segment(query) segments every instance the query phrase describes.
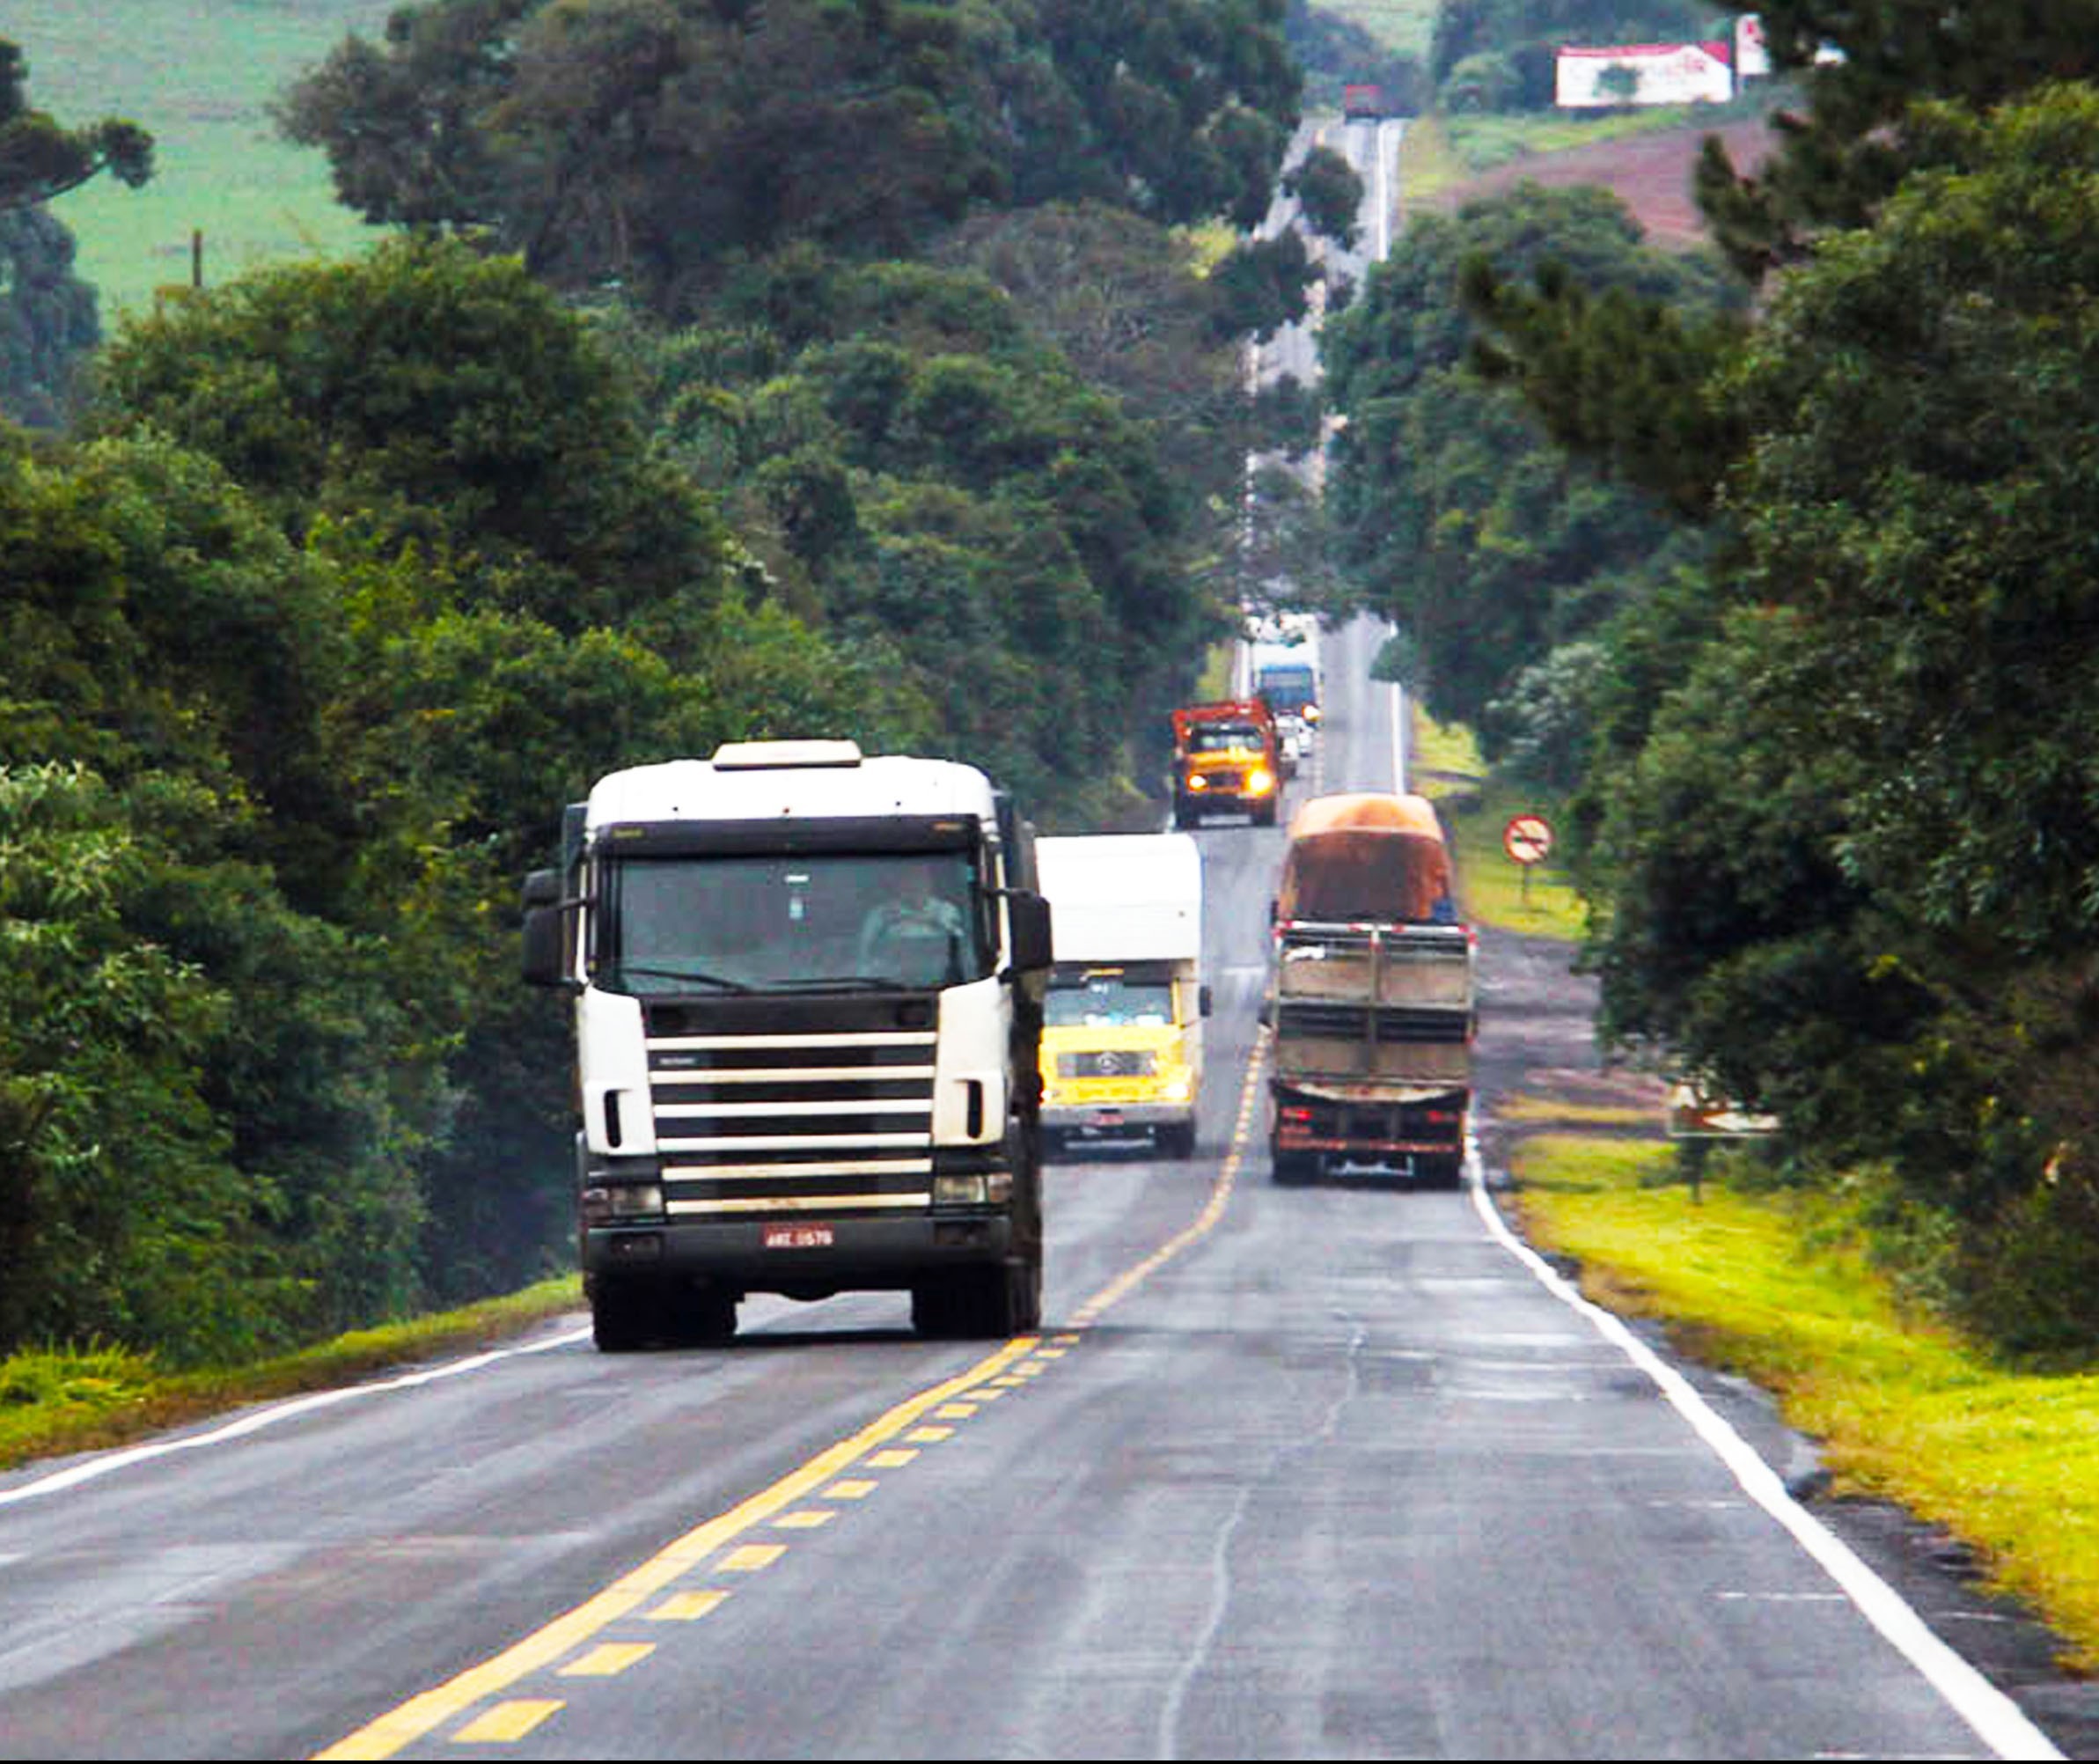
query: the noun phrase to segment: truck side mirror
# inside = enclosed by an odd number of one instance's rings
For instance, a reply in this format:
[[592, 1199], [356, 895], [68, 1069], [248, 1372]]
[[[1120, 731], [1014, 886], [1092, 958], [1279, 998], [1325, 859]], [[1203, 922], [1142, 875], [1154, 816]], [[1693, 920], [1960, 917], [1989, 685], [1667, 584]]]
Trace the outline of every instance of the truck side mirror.
[[553, 869], [532, 871], [525, 881], [523, 896], [524, 915], [522, 977], [529, 984], [551, 987], [564, 983], [565, 927], [561, 906], [560, 873]]
[[1048, 969], [1053, 962], [1050, 903], [1043, 895], [1017, 890], [1008, 897], [1011, 944], [1011, 967], [1016, 972], [1028, 973]]
[[1201, 1016], [1207, 1018], [1213, 1013], [1213, 996], [1212, 988], [1206, 983], [1199, 988], [1199, 1010]]

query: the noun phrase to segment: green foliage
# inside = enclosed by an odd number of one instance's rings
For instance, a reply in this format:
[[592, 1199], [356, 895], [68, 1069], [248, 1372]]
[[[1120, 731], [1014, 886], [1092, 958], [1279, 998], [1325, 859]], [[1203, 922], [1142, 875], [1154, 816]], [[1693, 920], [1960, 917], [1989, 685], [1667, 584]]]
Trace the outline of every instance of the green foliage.
[[1297, 74], [1281, 43], [1282, 0], [1165, 0], [1136, 11], [1107, 0], [997, 0], [981, 6], [847, 7], [788, 0], [755, 11], [633, 0], [439, 0], [395, 15], [383, 48], [352, 38], [290, 91], [278, 113], [290, 137], [327, 151], [341, 196], [371, 219], [487, 230], [538, 275], [573, 290], [617, 284], [659, 315], [693, 319], [740, 261], [800, 243], [870, 259], [914, 252], [979, 205], [1097, 198], [1171, 224], [1222, 214], [1249, 226], [1264, 213], [1296, 106]]
[[[1306, 0], [1289, 0], [1285, 19], [1285, 38], [1304, 76], [1304, 103], [1306, 110], [1339, 111], [1345, 85], [1376, 85], [1392, 114], [1409, 116], [1427, 108], [1427, 82], [1419, 55], [1391, 46], [1391, 15], [1398, 9], [1380, 3], [1373, 18], [1360, 23], [1347, 17], [1345, 5], [1314, 6]], [[1424, 13], [1433, 10], [1433, 0], [1420, 0]], [[1381, 26], [1383, 41], [1369, 26]]]
[[[253, 1346], [254, 1317], [281, 1299], [278, 1264], [253, 1227], [256, 1192], [231, 1162], [229, 1136], [207, 1099], [209, 1056], [227, 1033], [230, 1001], [202, 973], [141, 932], [163, 871], [179, 860], [150, 809], [136, 808], [79, 767], [0, 766], [0, 1136], [8, 1176], [0, 1194], [0, 1260], [10, 1274], [0, 1291], [0, 1341], [150, 1339], [185, 1356]], [[197, 791], [148, 779], [140, 785], [184, 818], [210, 814], [217, 805]]]
[[[863, 657], [901, 695], [931, 708], [941, 747], [988, 768], [1040, 813], [1060, 810], [1126, 767], [1134, 704], [1168, 704], [1204, 633], [1220, 620], [1189, 565], [1190, 498], [1166, 474], [1155, 436], [1214, 420], [1228, 381], [1222, 367], [1209, 401], [1170, 380], [1173, 352], [1142, 356], [1138, 402], [1156, 421], [1140, 423], [1027, 329], [1016, 302], [982, 274], [927, 264], [857, 266], [801, 250], [744, 269], [709, 329], [658, 339], [627, 334], [635, 373], [669, 431], [701, 408], [738, 463], [726, 487], [726, 511], [774, 572], [780, 594]], [[1052, 327], [1090, 344], [1087, 362], [1104, 380], [1114, 378], [1120, 355], [1094, 322], [1125, 293], [1109, 278], [1116, 268], [1180, 299], [1180, 334], [1193, 343], [1207, 320], [1200, 294], [1163, 236], [1130, 218], [1096, 210], [1044, 210], [1032, 225], [987, 226], [958, 243], [956, 257], [983, 260], [1049, 312]], [[1109, 274], [1066, 302], [1052, 296], [1045, 278], [1077, 254], [1105, 264]], [[712, 341], [767, 329], [773, 349], [723, 351]], [[791, 342], [768, 328], [792, 289], [798, 321]], [[1222, 470], [1223, 446], [1204, 433], [1189, 452]]]
[[51, 430], [62, 424], [71, 404], [77, 372], [100, 335], [93, 292], [74, 272], [74, 242], [65, 229], [40, 209], [0, 212], [0, 411], [18, 423]]
[[1512, 390], [1470, 371], [1475, 326], [1458, 298], [1468, 266], [1483, 258], [1519, 275], [1549, 263], [1568, 266], [1567, 274], [1647, 299], [1670, 290], [1693, 301], [1716, 288], [1706, 268], [1647, 248], [1624, 208], [1604, 191], [1522, 186], [1509, 196], [1414, 221], [1394, 254], [1372, 272], [1363, 297], [1326, 325], [1322, 342], [1331, 401], [1348, 422], [1331, 449], [1330, 498], [1341, 558], [1368, 604], [1405, 626], [1418, 647], [1421, 689], [1433, 715], [1477, 726], [1492, 756], [1499, 733], [1487, 712], [1524, 668], [1595, 627], [1623, 595], [1623, 583], [1672, 540], [1672, 528], [1650, 498], [1612, 486], [1552, 445]]
[[109, 117], [83, 128], [69, 129], [46, 113], [30, 107], [26, 93], [28, 67], [18, 43], [0, 39], [0, 211], [34, 208], [105, 172], [134, 188], [150, 180], [153, 168], [153, 138], [128, 120]]
[[1282, 179], [1284, 192], [1295, 198], [1313, 231], [1347, 248], [1354, 246], [1363, 193], [1361, 181], [1346, 158], [1331, 148], [1315, 147]]
[[1783, 1117], [1790, 1143], [1820, 1160], [1882, 1166], [1922, 1213], [1948, 1222], [1931, 1282], [1945, 1303], [2022, 1351], [2064, 1346], [2091, 1328], [2091, 1202], [2099, 1135], [2088, 1077], [2099, 1041], [2099, 855], [2084, 811], [2098, 787], [2084, 733], [2099, 687], [2085, 633], [2099, 621], [2082, 556], [2092, 496], [2093, 254], [2088, 166], [2099, 154], [2099, 94], [2061, 86], [1985, 118], [1948, 106], [1915, 111], [1907, 138], [1919, 162], [1868, 230], [1831, 238], [1778, 289], [1743, 348], [1720, 356], [1707, 397], [1729, 408], [1743, 438], [1716, 508], [1731, 541], [1707, 582], [1708, 611], [1665, 594], [1664, 636], [1641, 649], [1623, 625], [1594, 691], [1599, 757], [1582, 791], [1580, 851], [1608, 912], [1595, 948], [1611, 1033], [1656, 1040]]
[[[1801, 261], [1823, 233], [1867, 224], [1919, 158], [1910, 116], [1912, 105], [1941, 99], [1981, 111], [2049, 82], [2089, 80], [2099, 70], [2099, 6], [2088, 0], [2038, 6], [1945, 8], [1930, 0], [1884, 0], [1870, 8], [1827, 0], [1770, 0], [1758, 11], [1773, 68], [1798, 78], [1806, 109], [1780, 115], [1780, 151], [1750, 177], [1738, 173], [1716, 146], [1710, 146], [1698, 174], [1697, 193], [1721, 244], [1745, 274], [1758, 279], [1774, 267]], [[1825, 48], [1840, 52], [1835, 60], [1818, 60]]]

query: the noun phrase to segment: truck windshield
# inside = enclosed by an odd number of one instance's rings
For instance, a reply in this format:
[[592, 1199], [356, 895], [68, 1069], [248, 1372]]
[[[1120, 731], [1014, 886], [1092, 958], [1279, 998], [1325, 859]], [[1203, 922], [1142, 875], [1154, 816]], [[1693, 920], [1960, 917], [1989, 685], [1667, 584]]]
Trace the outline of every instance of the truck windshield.
[[595, 983], [604, 989], [641, 995], [937, 988], [983, 978], [996, 959], [993, 930], [971, 853], [944, 852], [825, 853], [786, 858], [753, 855], [624, 856], [606, 865]]
[[1053, 974], [1045, 1005], [1045, 1024], [1046, 1027], [1163, 1026], [1173, 1023], [1172, 987], [1168, 980], [1150, 981], [1098, 972], [1073, 974]]
[[1190, 749], [1195, 752], [1259, 751], [1264, 746], [1263, 735], [1256, 726], [1249, 724], [1196, 724], [1190, 737]]

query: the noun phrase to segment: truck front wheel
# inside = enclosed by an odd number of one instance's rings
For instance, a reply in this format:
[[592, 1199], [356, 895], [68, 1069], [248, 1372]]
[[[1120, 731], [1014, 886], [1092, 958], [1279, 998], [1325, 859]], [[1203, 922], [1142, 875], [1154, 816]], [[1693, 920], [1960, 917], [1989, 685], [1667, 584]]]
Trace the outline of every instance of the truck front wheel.
[[657, 1293], [635, 1283], [598, 1276], [591, 1283], [589, 1296], [591, 1308], [593, 1343], [598, 1351], [605, 1353], [632, 1352], [647, 1346], [652, 1339], [662, 1312]]

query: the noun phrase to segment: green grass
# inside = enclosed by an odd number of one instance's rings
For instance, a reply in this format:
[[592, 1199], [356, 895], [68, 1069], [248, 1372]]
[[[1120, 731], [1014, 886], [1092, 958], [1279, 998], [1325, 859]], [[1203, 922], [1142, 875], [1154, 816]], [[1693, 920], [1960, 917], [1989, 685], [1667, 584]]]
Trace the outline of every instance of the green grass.
[[393, 1366], [463, 1352], [506, 1339], [537, 1321], [579, 1309], [583, 1302], [578, 1277], [552, 1278], [522, 1292], [440, 1314], [359, 1331], [296, 1354], [250, 1366], [179, 1373], [164, 1372], [147, 1357], [115, 1350], [20, 1352], [0, 1360], [0, 1470], [47, 1456], [114, 1446], [238, 1406], [343, 1385]]
[[76, 273], [99, 288], [104, 328], [113, 329], [121, 312], [149, 307], [156, 289], [191, 281], [193, 233], [202, 234], [202, 279], [212, 285], [269, 262], [351, 254], [366, 247], [377, 234], [334, 201], [325, 156], [279, 138], [267, 114], [270, 100], [352, 32], [375, 38], [396, 0], [46, 0], [0, 11], [0, 36], [19, 44], [28, 62], [28, 101], [74, 128], [114, 114], [134, 120], [156, 137], [156, 177], [136, 191], [103, 176], [52, 202], [49, 210], [76, 235]]
[[1450, 839], [1465, 917], [1476, 925], [1574, 941], [1582, 934], [1587, 909], [1568, 879], [1551, 860], [1525, 867], [1510, 859], [1502, 843], [1503, 832], [1512, 816], [1538, 812], [1538, 804], [1517, 790], [1490, 779], [1468, 731], [1435, 724], [1416, 708], [1413, 716], [1409, 767], [1411, 787], [1438, 803]]
[[1657, 1316], [1700, 1359], [1737, 1372], [1778, 1393], [1787, 1422], [1817, 1439], [1838, 1491], [1887, 1498], [1962, 1540], [1978, 1553], [1993, 1584], [2025, 1601], [2066, 1642], [2071, 1670], [2099, 1670], [2099, 1372], [2042, 1377], [2004, 1368], [1971, 1344], [1905, 1310], [1868, 1261], [1838, 1205], [1824, 1194], [1738, 1188], [1709, 1180], [1694, 1191], [1674, 1177], [1672, 1146], [1544, 1134], [1522, 1143], [1511, 1159], [1525, 1232], [1535, 1244], [1576, 1258], [1586, 1291], [1614, 1311]]

